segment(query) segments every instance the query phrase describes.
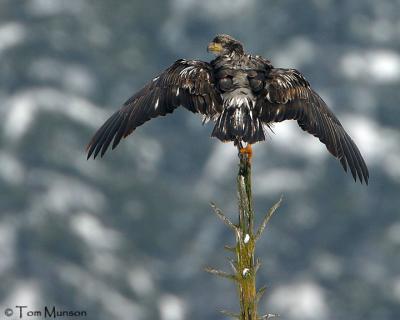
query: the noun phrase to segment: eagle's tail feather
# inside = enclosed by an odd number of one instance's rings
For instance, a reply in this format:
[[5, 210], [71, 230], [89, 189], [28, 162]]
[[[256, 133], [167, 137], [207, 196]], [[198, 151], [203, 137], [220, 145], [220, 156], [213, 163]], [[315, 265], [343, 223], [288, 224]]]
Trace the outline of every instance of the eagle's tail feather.
[[249, 101], [245, 100], [245, 102], [239, 105], [235, 104], [228, 104], [221, 114], [218, 118], [212, 134], [212, 136], [217, 138], [222, 141], [234, 141], [239, 140], [248, 143], [254, 143], [260, 141], [265, 140], [265, 137], [262, 124], [256, 116], [253, 116]]

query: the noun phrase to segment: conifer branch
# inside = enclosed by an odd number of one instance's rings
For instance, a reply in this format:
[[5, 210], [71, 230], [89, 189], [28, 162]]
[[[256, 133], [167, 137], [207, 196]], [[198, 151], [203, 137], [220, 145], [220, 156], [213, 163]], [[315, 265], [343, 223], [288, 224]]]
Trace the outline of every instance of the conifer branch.
[[230, 280], [237, 281], [237, 279], [236, 275], [232, 274], [230, 274], [226, 272], [209, 267], [206, 267], [205, 270], [208, 273], [225, 278], [229, 279]]
[[231, 252], [236, 252], [236, 247], [225, 245], [224, 248], [225, 249]]
[[261, 262], [259, 258], [257, 258], [256, 263], [254, 269], [254, 273], [258, 273], [257, 272], [259, 269], [261, 265]]
[[238, 231], [238, 227], [234, 224], [223, 214], [222, 210], [217, 207], [214, 203], [210, 203], [211, 206], [214, 211], [214, 212], [224, 223], [225, 224], [229, 227], [236, 232]]
[[267, 314], [257, 318], [259, 320], [266, 320], [278, 317], [280, 317], [280, 315], [278, 314], [271, 314], [269, 313]]
[[229, 262], [232, 269], [235, 273], [236, 275], [237, 271], [237, 262], [230, 258], [227, 258], [228, 262]]
[[269, 221], [275, 212], [279, 207], [283, 199], [283, 198], [282, 194], [278, 202], [273, 205], [265, 216], [259, 228], [256, 233], [255, 237], [255, 241], [257, 241], [261, 236], [263, 232]]
[[221, 310], [220, 313], [224, 314], [226, 316], [230, 317], [234, 319], [238, 319], [240, 320], [240, 314], [238, 314], [224, 310]]
[[264, 294], [267, 289], [267, 286], [264, 286], [262, 287], [258, 290], [256, 295], [257, 303], [258, 303]]

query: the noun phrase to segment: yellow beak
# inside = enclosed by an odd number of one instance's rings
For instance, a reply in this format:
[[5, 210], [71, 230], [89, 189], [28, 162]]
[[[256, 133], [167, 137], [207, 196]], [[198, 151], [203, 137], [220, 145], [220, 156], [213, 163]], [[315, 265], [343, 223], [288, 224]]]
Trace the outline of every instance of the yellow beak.
[[220, 54], [223, 50], [223, 48], [221, 44], [213, 42], [212, 42], [208, 45], [207, 50], [207, 51], [215, 54]]

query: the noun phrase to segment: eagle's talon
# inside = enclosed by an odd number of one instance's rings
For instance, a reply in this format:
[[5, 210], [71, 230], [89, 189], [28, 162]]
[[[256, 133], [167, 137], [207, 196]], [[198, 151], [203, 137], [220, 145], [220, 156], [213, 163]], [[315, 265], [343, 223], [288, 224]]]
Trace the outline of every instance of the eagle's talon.
[[241, 147], [239, 150], [240, 155], [247, 155], [247, 157], [250, 161], [252, 157], [252, 147], [250, 143], [249, 143], [245, 146], [247, 147]]

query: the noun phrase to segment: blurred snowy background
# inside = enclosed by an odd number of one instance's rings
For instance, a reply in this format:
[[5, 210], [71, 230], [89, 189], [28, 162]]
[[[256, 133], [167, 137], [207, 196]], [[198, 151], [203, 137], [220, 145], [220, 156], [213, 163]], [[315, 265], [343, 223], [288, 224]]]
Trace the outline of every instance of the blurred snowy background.
[[231, 218], [236, 216], [235, 182], [237, 153], [232, 146], [210, 138], [212, 125], [201, 126], [200, 118], [184, 110], [148, 122], [102, 160], [86, 161], [84, 148], [93, 133], [128, 97], [159, 72], [179, 58], [211, 59], [204, 48], [216, 33], [229, 33], [243, 42], [248, 51], [269, 58], [275, 66], [297, 68], [305, 75], [338, 116], [360, 148], [370, 169], [370, 186], [356, 184], [318, 140], [300, 130], [296, 123], [287, 122], [277, 125], [267, 142], [256, 146], [253, 173], [257, 212], [259, 218], [283, 193], [286, 198], [259, 245], [258, 254], [264, 263], [259, 273], [259, 284], [267, 284], [269, 289], [260, 306], [260, 310], [281, 314], [282, 319], [400, 320], [400, 74], [400, 0], [316, 0], [312, 1], [204, 0], [157, 0], [135, 1], [87, 0], [1, 0], [0, 5], [0, 254], [0, 318], [6, 307], [24, 304], [35, 310], [47, 305], [88, 311], [87, 319], [151, 319], [172, 320], [221, 319], [218, 309], [238, 310], [234, 284], [206, 274], [201, 268], [210, 265], [228, 269], [222, 245], [232, 243], [232, 234], [211, 213], [208, 202], [215, 201]]

